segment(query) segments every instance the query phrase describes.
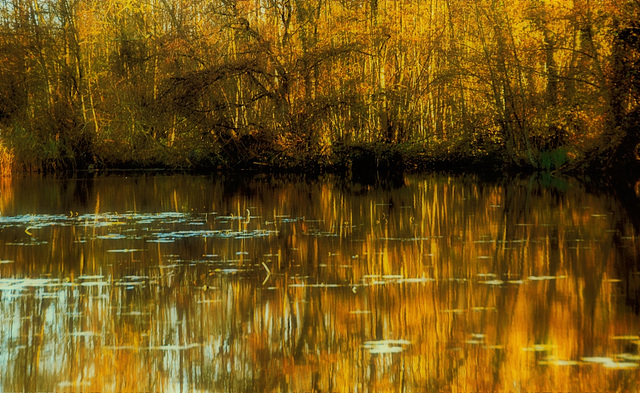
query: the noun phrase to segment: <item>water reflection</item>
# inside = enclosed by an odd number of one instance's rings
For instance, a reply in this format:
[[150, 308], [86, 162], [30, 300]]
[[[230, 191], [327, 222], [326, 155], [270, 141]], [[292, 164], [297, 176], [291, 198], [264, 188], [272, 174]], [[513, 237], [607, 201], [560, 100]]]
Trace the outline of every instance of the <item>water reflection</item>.
[[613, 196], [589, 194], [580, 185], [527, 179], [487, 183], [472, 177], [410, 176], [391, 187], [378, 188], [347, 184], [331, 178], [187, 176], [103, 176], [81, 180], [17, 179], [2, 184], [0, 227], [0, 391], [20, 391], [582, 391], [595, 389], [625, 391], [637, 389], [640, 337], [637, 223]]

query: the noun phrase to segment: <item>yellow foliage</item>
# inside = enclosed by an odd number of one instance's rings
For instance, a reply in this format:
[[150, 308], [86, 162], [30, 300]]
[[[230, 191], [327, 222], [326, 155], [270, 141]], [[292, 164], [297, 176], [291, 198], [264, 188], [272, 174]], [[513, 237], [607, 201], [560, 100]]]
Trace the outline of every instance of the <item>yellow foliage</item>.
[[15, 157], [12, 150], [0, 141], [0, 177], [10, 177], [13, 169], [14, 161]]

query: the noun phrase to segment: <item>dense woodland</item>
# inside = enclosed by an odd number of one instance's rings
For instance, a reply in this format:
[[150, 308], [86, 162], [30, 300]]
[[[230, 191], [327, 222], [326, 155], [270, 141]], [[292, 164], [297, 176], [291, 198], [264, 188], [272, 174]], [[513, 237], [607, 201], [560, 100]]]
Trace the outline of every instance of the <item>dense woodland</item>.
[[0, 156], [3, 171], [130, 167], [216, 168], [225, 167], [299, 168], [347, 167], [358, 164], [358, 157], [371, 157], [377, 165], [476, 165], [488, 163], [552, 171], [628, 168], [637, 161], [640, 84], [640, 0], [84, 0], [0, 0]]

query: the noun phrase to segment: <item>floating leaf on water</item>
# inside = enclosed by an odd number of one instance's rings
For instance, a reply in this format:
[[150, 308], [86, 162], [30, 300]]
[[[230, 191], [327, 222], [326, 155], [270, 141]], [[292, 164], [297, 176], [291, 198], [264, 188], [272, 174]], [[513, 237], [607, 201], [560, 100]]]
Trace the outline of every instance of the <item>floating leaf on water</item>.
[[338, 237], [339, 235], [340, 234], [330, 232], [318, 231], [313, 231], [305, 234], [309, 236], [320, 237]]
[[460, 309], [447, 309], [440, 312], [444, 313], [448, 313], [459, 314], [464, 313], [468, 310]]
[[109, 286], [109, 283], [104, 281], [90, 281], [88, 282], [83, 282], [78, 285], [86, 287], [103, 286]]
[[524, 284], [525, 281], [523, 280], [508, 280], [507, 283], [510, 284], [517, 285]]
[[208, 300], [200, 300], [196, 302], [199, 304], [209, 304], [220, 303], [223, 301], [220, 299], [212, 299]]
[[488, 311], [494, 311], [498, 310], [494, 307], [473, 307], [471, 310], [475, 312]]
[[369, 351], [372, 354], [384, 354], [399, 353], [405, 350], [401, 347], [391, 346], [375, 346], [377, 347], [370, 348]]
[[96, 332], [88, 331], [85, 331], [81, 332], [74, 332], [70, 334], [71, 336], [76, 337], [89, 337], [98, 336], [98, 333]]
[[364, 342], [363, 345], [364, 348], [369, 349], [370, 354], [382, 354], [399, 353], [404, 350], [403, 346], [409, 345], [412, 343], [407, 340], [398, 339], [400, 340], [390, 340], [368, 341]]
[[583, 357], [582, 356], [581, 361], [588, 363], [593, 363], [604, 364], [613, 362], [613, 359], [612, 359], [608, 357]]
[[65, 389], [65, 388], [69, 388], [79, 386], [87, 386], [91, 384], [89, 381], [78, 381], [74, 382], [68, 381], [63, 381], [58, 383], [58, 387]]
[[[530, 240], [526, 239], [514, 239], [512, 240], [499, 240], [496, 242], [501, 243], [526, 243]], [[507, 249], [506, 247], [505, 250]]]
[[137, 286], [142, 286], [146, 283], [143, 281], [119, 281], [114, 284], [117, 286], [125, 286], [129, 288], [131, 288]]
[[319, 283], [321, 284], [316, 284], [310, 285], [311, 287], [326, 288], [334, 288], [341, 287], [341, 285], [337, 284], [331, 284]]
[[119, 315], [124, 316], [140, 316], [144, 315], [144, 313], [140, 311], [131, 311], [129, 312], [119, 313]]
[[478, 282], [481, 284], [493, 286], [499, 286], [504, 284], [504, 281], [497, 279], [496, 280], [482, 281]]
[[640, 356], [636, 355], [626, 354], [616, 356], [620, 359], [626, 360], [628, 361], [615, 361], [614, 359], [607, 357], [584, 357], [580, 359], [584, 362], [600, 364], [607, 368], [620, 369], [628, 369], [637, 368], [638, 364], [629, 360], [633, 360], [637, 361], [640, 360]]
[[132, 275], [122, 276], [123, 281], [124, 280], [148, 280], [149, 278], [149, 276]]
[[97, 280], [102, 279], [105, 277], [102, 275], [83, 275], [78, 277], [77, 276], [77, 280]]
[[241, 269], [232, 268], [229, 268], [225, 269], [215, 269], [216, 272], [228, 274], [235, 274], [241, 271]]
[[432, 278], [422, 277], [418, 278], [407, 278], [401, 279], [396, 282], [400, 283], [418, 283], [435, 282], [436, 280]]
[[125, 345], [121, 345], [123, 346], [105, 346], [101, 347], [104, 349], [111, 350], [136, 350], [145, 349], [137, 346]]
[[631, 354], [627, 353], [623, 353], [615, 356], [616, 358], [625, 360], [630, 361], [634, 361], [639, 362], [640, 360], [640, 355]]
[[474, 345], [481, 345], [485, 344], [485, 341], [486, 335], [481, 333], [471, 333], [471, 338], [465, 341], [467, 344]]
[[542, 360], [537, 363], [541, 365], [560, 366], [572, 366], [579, 365], [579, 362], [571, 360], [555, 359], [548, 359], [546, 360]]
[[530, 347], [526, 347], [522, 349], [525, 351], [530, 352], [543, 352], [552, 350], [556, 348], [556, 346], [555, 345], [547, 344], [537, 344]]
[[428, 237], [421, 237], [405, 238], [385, 237], [381, 237], [380, 240], [387, 241], [391, 241], [410, 242], [430, 241], [432, 238]]
[[563, 279], [567, 277], [565, 276], [529, 276], [527, 279], [527, 280], [532, 281], [541, 281], [548, 280]]
[[342, 285], [336, 284], [331, 284], [319, 283], [313, 284], [297, 283], [293, 283], [295, 284], [290, 284], [289, 287], [296, 288], [301, 288], [305, 287], [312, 288], [333, 288], [342, 287]]
[[325, 221], [326, 220], [320, 219], [308, 219], [304, 217], [302, 217], [302, 220], [308, 223], [324, 223]]
[[0, 264], [7, 264], [15, 262], [12, 260], [0, 260]]
[[636, 341], [640, 340], [640, 336], [634, 335], [621, 335], [619, 336], [612, 336], [611, 339], [617, 340], [632, 341]]
[[31, 241], [29, 242], [14, 242], [6, 243], [7, 246], [32, 246], [45, 245], [49, 243], [46, 241]]
[[617, 369], [632, 369], [637, 368], [640, 366], [636, 363], [632, 362], [612, 362], [603, 364], [604, 368]]
[[177, 231], [157, 234], [157, 239], [149, 239], [148, 242], [155, 242], [159, 243], [166, 242], [172, 242], [177, 239], [198, 237], [209, 238], [213, 237], [225, 239], [230, 238], [241, 239], [267, 237], [277, 235], [279, 231], [269, 230], [237, 231], [205, 230], [190, 231], [186, 230], [184, 231]]
[[179, 351], [191, 349], [196, 348], [201, 346], [201, 344], [195, 343], [191, 344], [181, 345], [171, 345], [151, 346], [147, 348], [150, 350], [160, 350], [164, 351], [173, 350]]
[[42, 299], [55, 299], [60, 297], [61, 296], [57, 293], [43, 293], [39, 294], [35, 297]]
[[412, 342], [407, 340], [401, 339], [388, 339], [386, 340], [367, 341], [362, 344], [366, 347], [370, 346], [387, 345], [408, 345], [412, 344]]
[[106, 235], [102, 235], [95, 237], [98, 239], [104, 240], [117, 239], [126, 239], [126, 236], [121, 234], [108, 234]]
[[51, 287], [60, 286], [61, 284], [60, 280], [55, 279], [33, 278], [23, 278], [19, 279], [13, 278], [5, 278], [0, 280], [0, 290], [7, 289], [18, 289], [32, 287]]

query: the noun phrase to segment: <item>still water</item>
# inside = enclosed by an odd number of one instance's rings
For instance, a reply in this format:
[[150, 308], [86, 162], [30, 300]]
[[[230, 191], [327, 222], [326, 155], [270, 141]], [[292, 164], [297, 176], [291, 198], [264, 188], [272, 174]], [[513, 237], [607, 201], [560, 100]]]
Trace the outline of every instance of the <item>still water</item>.
[[2, 180], [0, 201], [0, 391], [295, 392], [431, 392], [636, 391], [640, 375], [640, 321], [639, 220], [612, 195], [588, 193], [578, 182], [540, 182], [534, 178], [484, 182], [471, 176], [433, 175], [408, 175], [401, 183], [367, 187], [331, 177], [311, 179], [288, 176], [111, 175], [72, 180], [43, 178]]

